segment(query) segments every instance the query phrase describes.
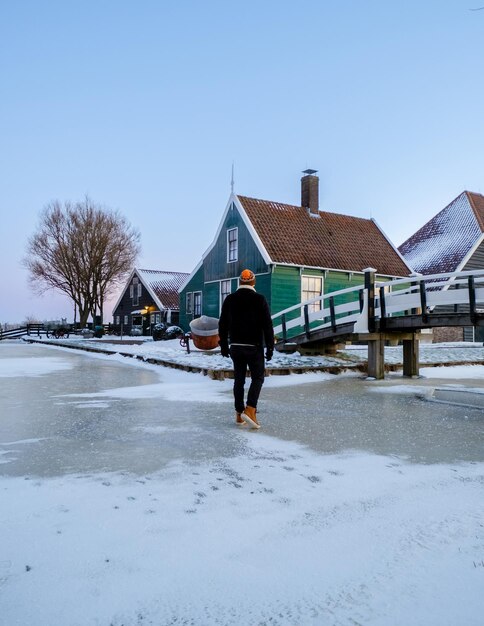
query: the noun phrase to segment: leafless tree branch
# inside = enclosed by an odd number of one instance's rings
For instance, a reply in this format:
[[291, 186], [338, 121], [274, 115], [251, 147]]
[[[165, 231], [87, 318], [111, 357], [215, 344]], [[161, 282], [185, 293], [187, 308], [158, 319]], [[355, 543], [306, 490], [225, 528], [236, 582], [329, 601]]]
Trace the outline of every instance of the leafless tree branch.
[[79, 313], [81, 326], [85, 326], [90, 314], [102, 313], [105, 300], [122, 281], [131, 270], [140, 251], [140, 235], [119, 212], [107, 209], [93, 203], [87, 196], [83, 202], [72, 204], [67, 202], [62, 206], [59, 201], [52, 202], [42, 211], [38, 228], [28, 241], [27, 252], [22, 264], [28, 269], [30, 282], [34, 290], [39, 294], [51, 289], [65, 293], [75, 304]]

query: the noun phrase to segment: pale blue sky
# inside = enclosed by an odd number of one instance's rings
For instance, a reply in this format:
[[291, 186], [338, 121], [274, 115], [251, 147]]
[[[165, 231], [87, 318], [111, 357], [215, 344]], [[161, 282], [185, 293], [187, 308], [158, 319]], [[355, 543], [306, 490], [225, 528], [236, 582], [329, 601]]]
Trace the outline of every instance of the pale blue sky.
[[72, 315], [72, 306], [62, 298], [32, 296], [20, 264], [28, 236], [33, 232], [41, 209], [53, 199], [77, 201], [88, 194], [94, 201], [119, 210], [141, 231], [143, 251], [138, 267], [190, 272], [213, 239], [230, 193], [231, 165], [235, 162], [235, 192], [245, 195], [299, 205], [301, 169], [319, 169], [321, 209], [374, 218], [397, 246], [465, 189], [484, 194], [484, 154], [481, 143], [484, 129], [484, 11], [472, 11], [482, 0], [407, 0], [400, 2], [377, 0], [221, 1], [165, 0], [0, 1], [0, 126], [1, 278], [0, 322], [19, 321], [29, 314], [45, 319]]

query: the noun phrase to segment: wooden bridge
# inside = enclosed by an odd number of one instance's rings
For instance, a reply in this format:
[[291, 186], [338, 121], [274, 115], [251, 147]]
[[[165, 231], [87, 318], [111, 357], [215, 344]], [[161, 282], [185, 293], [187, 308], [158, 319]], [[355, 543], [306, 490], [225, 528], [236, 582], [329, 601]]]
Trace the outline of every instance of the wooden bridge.
[[368, 343], [368, 376], [380, 379], [384, 377], [384, 347], [386, 342], [403, 342], [403, 374], [410, 377], [419, 375], [419, 342], [421, 330], [439, 327], [469, 327], [484, 326], [484, 271], [473, 271], [428, 275], [413, 274], [409, 277], [387, 281], [375, 281], [376, 270], [369, 268], [364, 271], [365, 277], [363, 285], [325, 294], [283, 310], [272, 316], [276, 338], [276, 349], [280, 351], [328, 352], [338, 344], [348, 341]]

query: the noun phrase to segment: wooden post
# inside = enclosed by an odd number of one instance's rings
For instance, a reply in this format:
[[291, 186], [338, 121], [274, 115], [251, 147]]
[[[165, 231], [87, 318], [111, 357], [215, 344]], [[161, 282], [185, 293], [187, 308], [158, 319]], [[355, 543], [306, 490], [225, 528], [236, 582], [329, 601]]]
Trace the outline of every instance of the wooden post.
[[286, 316], [284, 313], [281, 317], [282, 324], [283, 342], [286, 343], [287, 339], [287, 331], [286, 320]]
[[384, 339], [382, 335], [378, 334], [375, 339], [368, 340], [368, 376], [379, 380], [384, 378]]
[[304, 326], [306, 338], [309, 340], [310, 338], [310, 330], [309, 315], [308, 306], [306, 303], [303, 308], [304, 314]]
[[334, 297], [331, 296], [329, 299], [330, 313], [331, 324], [332, 332], [335, 333], [336, 331], [336, 325], [335, 308]]
[[474, 326], [476, 323], [476, 302], [475, 285], [474, 276], [468, 276], [468, 284], [469, 302], [470, 318]]
[[386, 325], [386, 309], [385, 292], [385, 288], [384, 286], [380, 286], [379, 291], [380, 303], [380, 330], [384, 330]]
[[426, 289], [425, 282], [422, 280], [419, 285], [420, 291], [421, 308], [422, 324], [428, 324], [429, 318], [427, 311], [427, 304]]
[[411, 339], [403, 339], [403, 377], [415, 377], [419, 376], [419, 339], [417, 333], [413, 333]]
[[372, 268], [366, 268], [364, 271], [364, 286], [367, 291], [368, 303], [368, 332], [371, 333], [375, 332], [376, 325], [375, 318], [375, 275], [376, 269]]

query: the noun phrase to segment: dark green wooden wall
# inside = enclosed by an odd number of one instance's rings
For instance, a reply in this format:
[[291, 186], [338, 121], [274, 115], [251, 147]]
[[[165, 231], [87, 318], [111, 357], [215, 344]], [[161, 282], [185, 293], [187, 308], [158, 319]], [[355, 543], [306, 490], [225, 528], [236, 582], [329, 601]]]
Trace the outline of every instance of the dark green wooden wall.
[[202, 310], [204, 303], [204, 297], [203, 292], [204, 288], [203, 271], [203, 264], [196, 272], [184, 289], [180, 293], [180, 320], [179, 324], [185, 331], [189, 331], [189, 323], [193, 320], [193, 315], [187, 316], [186, 309], [186, 294], [189, 292], [202, 291]]
[[276, 266], [272, 274], [272, 290], [270, 302], [270, 308], [272, 314], [290, 307], [300, 302], [301, 284], [299, 268], [295, 267]]
[[[232, 203], [223, 222], [221, 230], [213, 248], [207, 255], [204, 260], [204, 274], [206, 283], [215, 280], [234, 278], [238, 277], [243, 269], [250, 268], [255, 274], [264, 273], [268, 270], [267, 265], [259, 251], [250, 234], [234, 203]], [[227, 263], [227, 231], [232, 228], [238, 228], [238, 261]]]

